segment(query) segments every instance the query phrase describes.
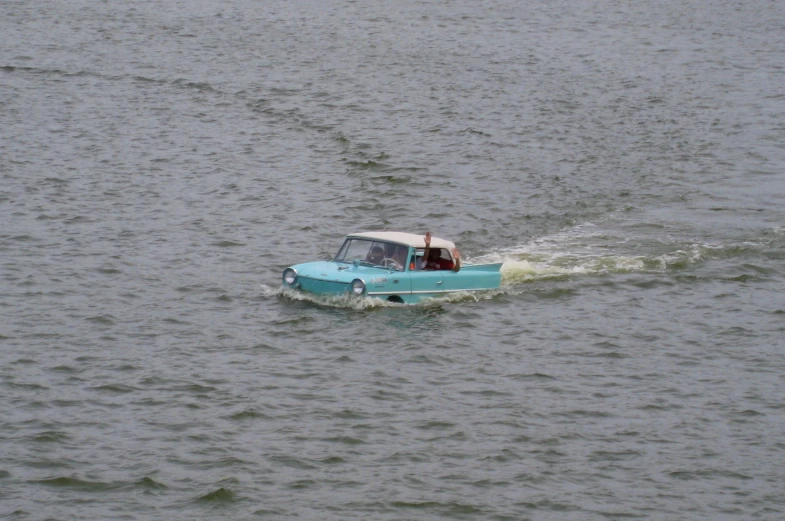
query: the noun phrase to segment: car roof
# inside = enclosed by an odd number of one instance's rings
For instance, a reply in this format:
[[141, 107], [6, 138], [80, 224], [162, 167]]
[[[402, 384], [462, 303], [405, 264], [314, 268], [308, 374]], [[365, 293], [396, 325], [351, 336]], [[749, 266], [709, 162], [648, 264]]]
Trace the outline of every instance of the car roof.
[[[363, 238], [389, 242], [406, 245], [416, 248], [425, 248], [425, 243], [424, 234], [415, 234], [403, 232], [385, 231], [370, 231], [350, 234], [347, 238]], [[445, 248], [451, 251], [456, 245], [450, 241], [432, 236], [431, 243], [431, 247], [436, 248]]]

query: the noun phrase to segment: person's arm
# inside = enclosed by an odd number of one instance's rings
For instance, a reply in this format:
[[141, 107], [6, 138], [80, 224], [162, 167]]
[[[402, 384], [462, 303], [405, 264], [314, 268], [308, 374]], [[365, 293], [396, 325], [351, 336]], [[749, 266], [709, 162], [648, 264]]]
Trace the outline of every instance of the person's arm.
[[461, 267], [461, 258], [460, 253], [456, 247], [452, 251], [453, 256], [454, 260], [454, 265], [452, 269], [452, 271], [457, 272], [459, 272]]
[[425, 269], [427, 264], [430, 252], [431, 237], [431, 233], [429, 230], [425, 235], [425, 249], [422, 258], [422, 263], [420, 269]]

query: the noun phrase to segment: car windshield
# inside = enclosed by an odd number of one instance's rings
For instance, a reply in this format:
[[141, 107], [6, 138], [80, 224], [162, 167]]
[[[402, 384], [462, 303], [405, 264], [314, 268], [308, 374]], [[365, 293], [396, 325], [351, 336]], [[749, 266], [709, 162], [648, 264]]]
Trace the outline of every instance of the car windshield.
[[366, 239], [347, 239], [334, 259], [335, 262], [356, 262], [361, 265], [393, 269], [401, 272], [406, 264], [406, 257], [408, 254], [408, 247], [401, 245], [379, 241], [375, 241]]

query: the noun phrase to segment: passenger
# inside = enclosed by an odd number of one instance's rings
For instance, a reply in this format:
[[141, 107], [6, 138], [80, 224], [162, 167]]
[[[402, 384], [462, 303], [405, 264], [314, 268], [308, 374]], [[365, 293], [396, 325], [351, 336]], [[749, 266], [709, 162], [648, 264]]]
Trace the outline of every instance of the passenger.
[[460, 254], [457, 248], [453, 248], [452, 253], [455, 262], [441, 257], [441, 248], [431, 249], [430, 245], [432, 236], [428, 231], [425, 236], [425, 249], [419, 265], [419, 270], [451, 270], [455, 272], [459, 272], [461, 263]]

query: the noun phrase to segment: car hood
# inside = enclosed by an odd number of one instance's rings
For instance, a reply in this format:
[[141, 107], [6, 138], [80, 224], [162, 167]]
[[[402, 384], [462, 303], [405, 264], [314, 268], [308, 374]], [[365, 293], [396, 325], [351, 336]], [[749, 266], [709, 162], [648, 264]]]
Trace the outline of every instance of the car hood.
[[320, 280], [349, 283], [353, 280], [359, 278], [364, 280], [364, 278], [382, 275], [390, 272], [390, 269], [357, 265], [350, 263], [326, 261], [299, 264], [290, 267], [297, 272], [299, 277], [303, 277]]

